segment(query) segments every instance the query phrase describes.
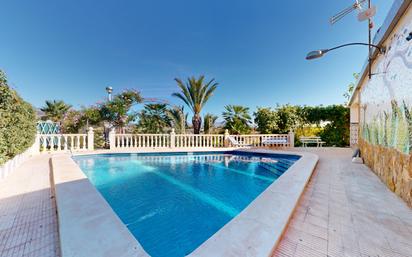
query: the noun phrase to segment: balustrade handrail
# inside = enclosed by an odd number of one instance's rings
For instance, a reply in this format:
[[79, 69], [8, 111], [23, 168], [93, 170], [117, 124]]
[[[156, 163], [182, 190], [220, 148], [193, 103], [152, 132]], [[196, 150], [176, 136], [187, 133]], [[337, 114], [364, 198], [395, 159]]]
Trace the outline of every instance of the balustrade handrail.
[[[109, 133], [110, 149], [135, 148], [186, 148], [210, 148], [235, 147], [246, 146], [246, 145], [259, 147], [264, 145], [283, 147], [294, 147], [294, 133], [282, 134], [259, 134], [237, 135], [230, 135], [226, 130], [225, 134], [177, 134], [173, 131], [168, 134], [138, 133], [116, 134], [114, 130]], [[229, 137], [233, 137], [240, 143], [236, 145], [229, 142]], [[270, 138], [275, 138], [271, 143]]]
[[248, 134], [246, 135], [231, 135], [229, 136], [234, 136], [249, 137], [261, 137], [265, 136], [263, 137], [270, 136], [288, 136], [288, 134]]
[[41, 137], [58, 137], [73, 136], [87, 136], [87, 133], [79, 133], [77, 134], [37, 134]]

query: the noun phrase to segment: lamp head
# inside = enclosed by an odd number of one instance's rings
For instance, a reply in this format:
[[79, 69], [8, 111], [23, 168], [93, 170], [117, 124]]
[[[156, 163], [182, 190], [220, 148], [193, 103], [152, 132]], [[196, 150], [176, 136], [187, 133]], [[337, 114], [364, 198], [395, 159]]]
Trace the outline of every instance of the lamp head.
[[317, 50], [309, 52], [306, 57], [306, 60], [310, 60], [319, 58], [324, 57], [322, 56], [330, 50], [326, 49], [320, 49], [322, 50]]

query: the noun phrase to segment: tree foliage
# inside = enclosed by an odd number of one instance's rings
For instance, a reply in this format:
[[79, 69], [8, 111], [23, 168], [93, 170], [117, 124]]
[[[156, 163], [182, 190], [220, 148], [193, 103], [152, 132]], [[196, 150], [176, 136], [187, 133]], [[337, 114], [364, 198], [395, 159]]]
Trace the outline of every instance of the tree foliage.
[[225, 110], [222, 114], [223, 117], [225, 121], [225, 128], [229, 130], [229, 133], [234, 134], [249, 134], [251, 131], [250, 122], [251, 124], [251, 117], [249, 113], [249, 109], [250, 108], [237, 105], [227, 105], [226, 107], [225, 105]]
[[46, 100], [45, 104], [46, 105], [40, 109], [45, 113], [45, 118], [54, 122], [62, 122], [63, 119], [65, 115], [70, 109], [72, 106], [68, 104], [61, 100]]
[[36, 116], [34, 108], [20, 97], [15, 90], [11, 89], [8, 85], [6, 76], [3, 71], [0, 70], [0, 165], [17, 155], [23, 152], [33, 144], [36, 132]]
[[212, 133], [215, 127], [216, 120], [218, 119], [218, 116], [211, 114], [210, 115], [209, 113], [204, 116], [204, 132], [205, 134], [209, 134]]
[[203, 81], [205, 78], [202, 74], [199, 78], [191, 77], [187, 79], [187, 82], [184, 82], [180, 79], [176, 78], [175, 80], [181, 92], [174, 93], [171, 95], [180, 99], [192, 110], [193, 114], [192, 123], [195, 135], [200, 133], [202, 121], [200, 114], [203, 108], [207, 102], [210, 98], [217, 87], [218, 83], [217, 84], [213, 78], [208, 82]]
[[350, 128], [350, 111], [348, 107], [341, 105], [331, 105], [329, 106], [305, 107], [307, 115], [306, 117], [309, 122], [319, 124], [324, 121], [325, 125], [319, 135], [328, 145], [333, 146], [349, 146]]
[[127, 90], [123, 92], [114, 96], [112, 101], [108, 101], [100, 105], [100, 114], [103, 120], [107, 121], [113, 126], [119, 128], [123, 128], [131, 121], [135, 118], [133, 115], [129, 115], [131, 107], [135, 104], [142, 103], [143, 99], [138, 91], [132, 90]]
[[187, 122], [188, 114], [184, 112], [184, 107], [182, 106], [175, 106], [173, 107], [167, 111], [167, 114], [169, 117], [170, 118], [172, 127], [174, 128], [176, 133], [180, 134], [184, 134], [186, 131], [187, 126], [188, 128]]
[[304, 123], [302, 115], [302, 108], [298, 106], [293, 106], [288, 104], [283, 106], [279, 105], [275, 108], [258, 108], [254, 115], [255, 117], [254, 122], [258, 125], [257, 129], [260, 133], [267, 134], [284, 134], [297, 129], [300, 125]]
[[349, 109], [342, 105], [320, 106], [310, 107], [312, 106], [305, 106], [279, 105], [275, 108], [258, 108], [254, 115], [255, 119], [254, 120], [257, 126], [257, 130], [262, 134], [279, 133], [283, 134], [293, 130], [297, 135], [296, 140], [300, 136], [319, 136], [330, 146], [345, 146], [349, 145]]
[[82, 113], [79, 111], [72, 109], [67, 112], [61, 122], [60, 128], [62, 133], [78, 133], [79, 131], [84, 125], [82, 117]]
[[171, 120], [168, 114], [167, 104], [146, 104], [141, 112], [137, 114], [139, 121], [137, 127], [139, 132], [146, 133], [163, 133], [171, 127]]

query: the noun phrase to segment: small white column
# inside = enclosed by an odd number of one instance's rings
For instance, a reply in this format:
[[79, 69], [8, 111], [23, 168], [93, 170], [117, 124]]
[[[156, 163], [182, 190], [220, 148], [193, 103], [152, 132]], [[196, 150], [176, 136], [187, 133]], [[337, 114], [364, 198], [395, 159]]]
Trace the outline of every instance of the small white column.
[[112, 128], [109, 133], [109, 140], [110, 150], [114, 150], [116, 147], [115, 142], [116, 144], [116, 135], [115, 128]]
[[224, 135], [224, 146], [227, 147], [229, 146], [229, 137], [230, 135], [228, 129], [226, 129]]
[[94, 132], [92, 127], [90, 127], [88, 128], [87, 139], [87, 149], [90, 150], [94, 150]]
[[173, 128], [170, 134], [170, 148], [174, 148], [175, 146], [175, 135], [176, 137], [175, 131]]
[[294, 145], [294, 139], [295, 141], [294, 137], [294, 133], [295, 132], [291, 131], [288, 133], [290, 142], [290, 147], [292, 147], [293, 149]]

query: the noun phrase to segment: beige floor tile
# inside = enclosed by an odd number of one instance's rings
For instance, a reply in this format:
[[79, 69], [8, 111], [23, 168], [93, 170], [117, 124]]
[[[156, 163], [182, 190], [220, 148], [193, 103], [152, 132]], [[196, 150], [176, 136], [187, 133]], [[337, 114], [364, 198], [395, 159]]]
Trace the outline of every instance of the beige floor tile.
[[[309, 190], [305, 190], [296, 212], [292, 217], [289, 227], [286, 231], [283, 240], [298, 242], [296, 249], [295, 256], [309, 257], [313, 256], [346, 257], [359, 257], [367, 256], [384, 257], [388, 256], [399, 257], [412, 257], [412, 211], [404, 202], [388, 189], [370, 169], [364, 165], [355, 164], [351, 163], [351, 149], [303, 149], [317, 153], [320, 157], [319, 163], [308, 185]], [[316, 248], [317, 244], [313, 238], [325, 239], [327, 247], [321, 246]]]

